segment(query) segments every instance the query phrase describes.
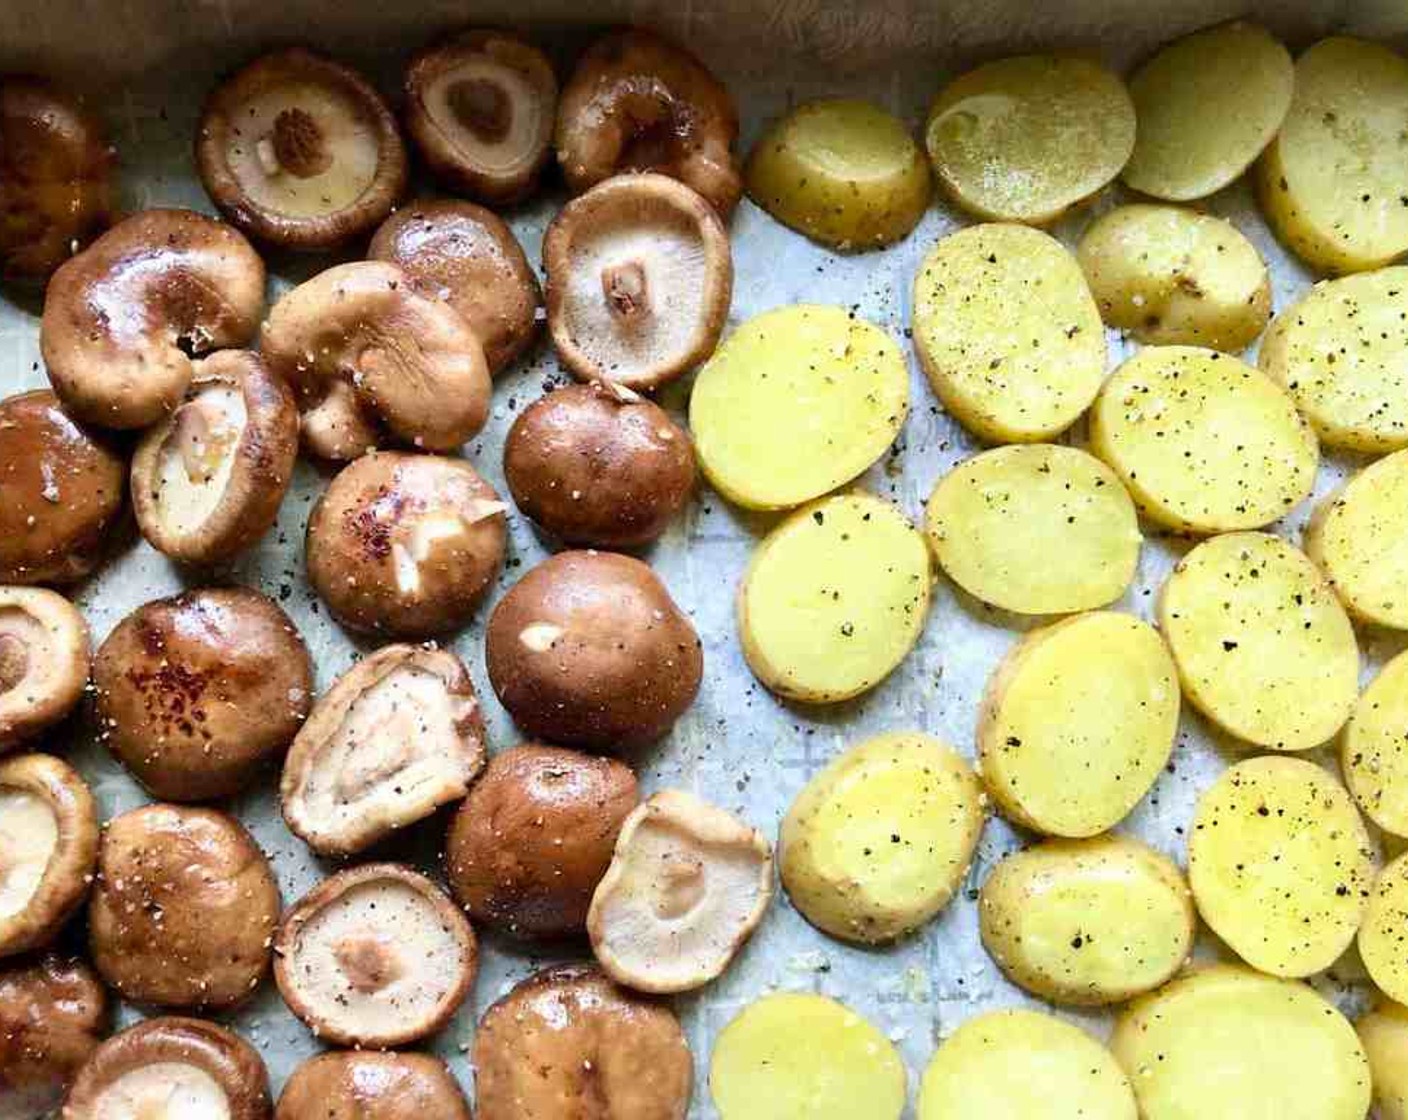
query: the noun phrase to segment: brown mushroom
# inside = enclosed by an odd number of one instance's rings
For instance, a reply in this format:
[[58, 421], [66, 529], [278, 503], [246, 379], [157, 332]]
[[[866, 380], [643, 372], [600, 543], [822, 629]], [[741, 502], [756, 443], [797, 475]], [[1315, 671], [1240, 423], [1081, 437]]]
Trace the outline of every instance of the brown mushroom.
[[144, 604], [122, 620], [99, 648], [93, 670], [102, 741], [155, 798], [185, 802], [233, 796], [247, 788], [263, 769], [286, 750], [307, 716], [312, 701], [313, 681], [309, 653], [290, 619], [274, 602], [247, 588], [200, 589]]
[[692, 703], [702, 678], [703, 658], [699, 636], [653, 571], [640, 561], [619, 554], [571, 551], [557, 554], [530, 571], [501, 600], [490, 617], [486, 635], [486, 661], [491, 684], [516, 724], [530, 737], [593, 749], [629, 749], [659, 740]]
[[274, 522], [291, 479], [298, 448], [299, 420], [292, 393], [284, 382], [270, 374], [257, 353], [224, 349], [192, 363], [193, 376], [183, 403], [145, 435], [134, 456], [130, 476], [136, 520], [144, 536], [158, 550], [182, 563], [204, 565], [221, 563], [256, 542]]
[[481, 342], [491, 373], [497, 375], [527, 349], [537, 335], [538, 312], [543, 300], [539, 282], [522, 248], [507, 223], [487, 209], [463, 200], [420, 200], [395, 212], [381, 225], [371, 240], [367, 257], [396, 264], [406, 273], [416, 291], [429, 298], [442, 300], [461, 315]]
[[0, 76], [0, 276], [42, 280], [107, 224], [111, 212], [114, 156], [100, 123], [74, 96], [43, 80], [20, 76]]
[[83, 430], [61, 407], [54, 393], [39, 389], [0, 400], [0, 583], [74, 583], [88, 575], [101, 562], [108, 534], [122, 509], [127, 474], [125, 459], [104, 441]]
[[269, 1120], [271, 1113], [267, 1070], [257, 1052], [236, 1033], [212, 1023], [183, 1017], [157, 1017], [137, 1024], [105, 1041], [78, 1074], [60, 1115], [61, 1120]]
[[79, 959], [49, 954], [15, 964], [0, 972], [0, 1116], [8, 1120], [40, 1120], [53, 1115], [74, 1077], [100, 1043], [107, 1026], [109, 1009], [106, 992], [89, 967]]
[[609, 33], [586, 51], [561, 96], [555, 138], [558, 157], [571, 190], [581, 192], [623, 171], [659, 171], [687, 184], [726, 218], [737, 204], [743, 190], [742, 177], [731, 150], [738, 133], [738, 114], [732, 98], [712, 73], [689, 52], [651, 32], [632, 29]]
[[297, 1067], [282, 1090], [274, 1120], [472, 1120], [470, 1108], [462, 1090], [444, 1062], [433, 1056], [415, 1053], [345, 1051], [319, 1054]]
[[468, 921], [446, 894], [429, 879], [406, 866], [386, 863], [354, 867], [324, 880], [285, 914], [275, 942], [277, 986], [289, 1007], [323, 1042], [346, 1046], [388, 1049], [426, 1038], [443, 1028], [470, 992], [478, 967], [478, 943]]
[[289, 828], [320, 855], [352, 855], [464, 795], [485, 762], [483, 717], [471, 679], [455, 653], [430, 646], [391, 645], [362, 660], [341, 676], [319, 701], [287, 754], [281, 784], [282, 811]]
[[552, 222], [543, 241], [548, 326], [560, 358], [577, 379], [610, 381], [636, 389], [654, 389], [680, 377], [708, 357], [718, 343], [731, 303], [733, 270], [729, 238], [719, 218], [701, 197], [675, 180], [654, 173], [616, 176], [567, 204]]
[[99, 856], [99, 874], [89, 909], [89, 939], [93, 963], [106, 982], [127, 1000], [180, 1008], [223, 1009], [237, 1005], [252, 993], [269, 969], [271, 941], [282, 904], [268, 860], [242, 825], [229, 815], [205, 809], [155, 803], [124, 813], [106, 824]]
[[265, 271], [262, 260], [237, 229], [189, 210], [156, 209], [140, 212], [120, 222], [56, 271], [48, 285], [40, 329], [41, 349], [51, 383], [69, 412], [80, 420], [119, 429], [145, 428], [162, 419], [179, 404], [193, 376], [193, 357], [215, 349], [241, 345], [254, 334], [264, 305]]
[[301, 404], [304, 447], [318, 457], [339, 460], [353, 459], [390, 438], [426, 451], [454, 451], [479, 431], [487, 419], [492, 386], [483, 348], [469, 325], [448, 305], [418, 294], [404, 271], [383, 261], [361, 261], [330, 268], [290, 291], [275, 305], [263, 328], [261, 350], [270, 369], [293, 386]]
[[678, 1021], [666, 1005], [645, 999], [616, 987], [596, 969], [570, 964], [544, 970], [521, 983], [486, 1011], [476, 1033], [473, 1052], [479, 1120], [533, 1120], [567, 1115], [600, 1120], [683, 1120], [687, 1113], [693, 1078], [693, 1060]]
[[445, 856], [447, 877], [453, 894], [475, 920], [523, 938], [554, 938], [583, 933], [592, 893], [607, 870], [620, 826], [638, 802], [638, 785], [630, 769], [621, 762], [550, 746], [526, 743], [496, 755], [455, 813], [448, 833]]
[[540, 50], [513, 36], [495, 31], [473, 31], [421, 52], [410, 64], [405, 79], [407, 127], [430, 171], [449, 188], [485, 202], [501, 205], [520, 201], [533, 192], [548, 158], [553, 131], [558, 89], [552, 66]]
[[42, 588], [0, 587], [0, 754], [59, 722], [72, 711], [81, 698], [88, 679], [90, 656], [89, 631], [81, 613], [65, 597]]
[[199, 175], [213, 202], [232, 223], [257, 240], [302, 251], [333, 248], [371, 230], [384, 219], [404, 192], [408, 174], [405, 150], [393, 115], [374, 88], [352, 69], [312, 51], [296, 48], [269, 53], [253, 61], [216, 88], [205, 103], [194, 148]]
[[504, 445], [504, 468], [507, 484], [519, 508], [538, 525], [569, 545], [617, 549], [640, 547], [658, 538], [688, 501], [695, 484], [694, 448], [688, 435], [662, 409], [626, 388], [608, 382], [561, 387], [534, 402], [515, 420]]

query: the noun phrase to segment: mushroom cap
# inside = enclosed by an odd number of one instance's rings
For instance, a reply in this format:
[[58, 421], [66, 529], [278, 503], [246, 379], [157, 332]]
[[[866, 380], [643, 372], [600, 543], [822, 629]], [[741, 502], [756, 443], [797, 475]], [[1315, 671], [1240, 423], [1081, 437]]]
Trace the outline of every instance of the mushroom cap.
[[271, 761], [284, 752], [304, 722], [312, 702], [313, 676], [308, 650], [290, 619], [274, 602], [247, 588], [198, 589], [143, 605], [124, 618], [100, 646], [93, 668], [102, 742], [155, 798], [172, 801], [195, 801], [233, 796], [245, 789]]
[[597, 960], [614, 981], [652, 993], [675, 993], [698, 988], [721, 974], [761, 920], [773, 895], [773, 860], [770, 847], [761, 834], [726, 811], [679, 790], [663, 790], [636, 809], [622, 827], [612, 863], [593, 896], [587, 927]]
[[43, 279], [108, 223], [111, 209], [114, 154], [97, 119], [72, 95], [41, 79], [19, 76], [0, 77], [0, 275], [10, 278]]
[[426, 451], [454, 451], [480, 430], [487, 419], [492, 385], [482, 345], [468, 324], [448, 305], [418, 294], [404, 271], [385, 261], [362, 261], [332, 267], [286, 293], [273, 308], [262, 330], [261, 351], [270, 369], [292, 385], [299, 398], [305, 449], [327, 459], [353, 459], [388, 437]]
[[729, 238], [720, 219], [703, 199], [678, 181], [656, 174], [617, 175], [568, 203], [550, 224], [543, 243], [549, 329], [562, 362], [580, 381], [607, 380], [638, 389], [654, 389], [683, 375], [710, 355], [720, 339], [732, 297], [733, 269]]
[[638, 559], [612, 553], [569, 551], [555, 555], [530, 571], [502, 598], [491, 615], [486, 632], [486, 662], [492, 686], [517, 725], [530, 737], [593, 749], [629, 749], [659, 740], [694, 700], [702, 676], [703, 654], [697, 633], [653, 571]]
[[451, 189], [486, 202], [501, 205], [520, 201], [534, 192], [550, 151], [559, 89], [551, 63], [539, 49], [515, 37], [496, 31], [473, 31], [423, 51], [409, 64], [405, 79], [407, 127], [430, 171]]
[[102, 560], [107, 536], [122, 509], [127, 471], [125, 459], [104, 441], [84, 430], [60, 405], [56, 395], [45, 389], [0, 399], [0, 583], [74, 583], [88, 575]]
[[0, 586], [0, 754], [65, 718], [81, 698], [88, 679], [90, 656], [90, 640], [87, 625], [78, 609], [60, 594], [45, 589]]
[[79, 420], [116, 429], [147, 428], [176, 408], [189, 385], [193, 370], [192, 355], [243, 344], [254, 334], [264, 305], [265, 267], [259, 256], [236, 228], [189, 210], [152, 208], [119, 222], [55, 272], [47, 288], [40, 329], [41, 350], [51, 383], [68, 411]]
[[191, 1018], [165, 1016], [145, 1020], [106, 1040], [79, 1072], [61, 1112], [61, 1120], [146, 1120], [151, 1117], [178, 1117], [182, 1120], [270, 1120], [269, 1076], [258, 1053], [237, 1034], [213, 1023]]
[[353, 855], [398, 829], [429, 816], [440, 806], [462, 798], [485, 762], [483, 717], [471, 678], [454, 652], [429, 646], [391, 645], [363, 659], [342, 675], [319, 701], [288, 752], [281, 781], [282, 812], [289, 828], [321, 856]]
[[89, 908], [89, 940], [93, 963], [106, 982], [127, 1000], [170, 1007], [216, 1009], [234, 1007], [252, 993], [269, 969], [271, 941], [281, 909], [279, 891], [266, 858], [243, 826], [231, 816], [208, 809], [154, 803], [121, 814], [106, 825], [99, 855], [99, 873]]
[[286, 913], [275, 940], [275, 981], [288, 1007], [324, 1042], [344, 1046], [391, 1049], [429, 1036], [443, 1028], [469, 993], [478, 969], [478, 947], [470, 923], [442, 890], [429, 879], [402, 864], [366, 864], [339, 873], [323, 881]]
[[592, 894], [607, 869], [621, 825], [639, 801], [636, 777], [623, 762], [550, 746], [526, 743], [495, 755], [457, 810], [450, 826], [445, 851], [446, 876], [455, 897], [475, 920], [523, 938], [552, 938], [583, 933]]
[[694, 451], [690, 437], [664, 410], [627, 389], [609, 382], [560, 387], [534, 402], [515, 421], [504, 444], [504, 470], [507, 484], [519, 508], [539, 526], [569, 545], [605, 548], [636, 548], [659, 537], [690, 499], [696, 479]]
[[141, 533], [155, 548], [179, 562], [201, 565], [220, 563], [253, 544], [272, 526], [291, 479], [298, 448], [299, 419], [291, 389], [267, 370], [257, 353], [224, 349], [192, 363], [192, 380], [177, 410], [147, 432], [134, 454], [131, 471], [132, 504]]
[[78, 1071], [98, 1046], [109, 1022], [107, 993], [86, 963], [79, 959], [47, 954], [40, 958], [12, 965], [0, 972], [0, 1115], [9, 1120], [39, 1120], [52, 1115]]
[[445, 302], [462, 317], [481, 342], [491, 373], [498, 374], [528, 348], [537, 335], [537, 313], [543, 302], [540, 283], [510, 226], [489, 210], [464, 200], [417, 200], [397, 210], [378, 229], [370, 241], [367, 257], [399, 265], [419, 294]]
[[480, 1120], [510, 1120], [567, 1115], [610, 1117], [614, 1120], [683, 1120], [687, 1112], [693, 1081], [693, 1062], [684, 1034], [669, 1007], [618, 988], [596, 969], [578, 964], [546, 969], [523, 981], [486, 1011], [475, 1035], [473, 1057]]
[[211, 200], [232, 223], [257, 240], [300, 250], [321, 250], [338, 246], [368, 231], [384, 219], [405, 190], [408, 172], [406, 153], [393, 115], [375, 89], [355, 71], [322, 55], [299, 47], [263, 54], [213, 90], [202, 112], [195, 148], [198, 171]]
[[412, 1053], [343, 1051], [318, 1054], [296, 1068], [286, 1084], [278, 1102], [274, 1120], [472, 1120], [470, 1108], [461, 1088], [443, 1061], [427, 1054]]
[[570, 189], [579, 193], [622, 171], [657, 171], [688, 184], [726, 219], [743, 193], [742, 177], [731, 150], [738, 133], [738, 114], [732, 98], [711, 72], [688, 51], [647, 30], [631, 29], [608, 33], [584, 52], [560, 99], [555, 140], [558, 158]]
[[52, 940], [87, 895], [96, 862], [99, 837], [97, 810], [90, 790], [77, 771], [56, 757], [40, 754], [27, 754], [0, 761], [0, 958], [45, 945]]
[[502, 565], [507, 541], [505, 506], [496, 491], [464, 460], [429, 455], [377, 452], [352, 462], [335, 477], [309, 517], [306, 558], [310, 581], [340, 623], [359, 631], [419, 639], [457, 629], [468, 623]]

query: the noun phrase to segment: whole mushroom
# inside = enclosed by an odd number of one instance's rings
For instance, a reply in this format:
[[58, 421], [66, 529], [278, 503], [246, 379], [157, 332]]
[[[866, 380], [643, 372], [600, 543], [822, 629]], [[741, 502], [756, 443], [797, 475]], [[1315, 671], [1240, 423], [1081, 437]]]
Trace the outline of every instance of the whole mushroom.
[[9, 1120], [40, 1120], [53, 1114], [75, 1076], [100, 1043], [109, 1019], [108, 995], [90, 968], [80, 959], [48, 954], [0, 970], [0, 1115]]
[[416, 1053], [342, 1051], [320, 1054], [297, 1066], [284, 1088], [275, 1111], [275, 1120], [472, 1120], [471, 1112], [462, 1090], [444, 1062], [433, 1056]]
[[77, 706], [88, 680], [90, 657], [89, 631], [81, 613], [64, 597], [47, 589], [0, 586], [0, 755], [65, 718]]

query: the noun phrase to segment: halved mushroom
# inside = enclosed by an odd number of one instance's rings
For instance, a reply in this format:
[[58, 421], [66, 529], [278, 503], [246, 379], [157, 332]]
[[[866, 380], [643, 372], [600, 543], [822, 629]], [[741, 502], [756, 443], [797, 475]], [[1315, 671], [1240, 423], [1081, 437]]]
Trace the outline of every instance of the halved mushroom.
[[114, 154], [97, 119], [72, 95], [43, 80], [19, 76], [0, 77], [0, 275], [42, 280], [108, 223], [111, 209]]
[[485, 208], [460, 200], [422, 200], [395, 211], [371, 239], [367, 257], [390, 262], [402, 268], [418, 293], [444, 302], [460, 314], [482, 343], [491, 373], [497, 374], [511, 363], [532, 343], [537, 333], [537, 314], [543, 300], [539, 282], [512, 230], [502, 219]]
[[354, 867], [324, 880], [284, 915], [275, 943], [277, 985], [288, 1007], [324, 1042], [344, 1046], [391, 1048], [426, 1038], [442, 1029], [469, 993], [478, 968], [478, 944], [470, 924], [446, 894], [425, 876], [399, 864], [381, 863]]
[[247, 588], [198, 589], [145, 604], [122, 620], [98, 649], [93, 674], [102, 741], [153, 796], [170, 801], [195, 801], [232, 796], [244, 790], [292, 742], [312, 704], [313, 678], [309, 653], [290, 619], [274, 602]]
[[552, 65], [539, 49], [515, 37], [497, 31], [474, 31], [422, 52], [410, 63], [405, 80], [407, 127], [430, 171], [450, 188], [486, 202], [502, 205], [519, 201], [533, 192], [548, 157], [554, 125], [558, 88]]
[[237, 1034], [213, 1023], [182, 1017], [158, 1017], [141, 1022], [105, 1041], [79, 1073], [61, 1112], [61, 1120], [268, 1120], [271, 1114], [267, 1069], [256, 1051]]
[[463, 797], [485, 761], [483, 716], [470, 676], [454, 652], [429, 646], [391, 645], [362, 660], [341, 676], [319, 701], [288, 752], [281, 784], [282, 811], [289, 828], [320, 855], [353, 855], [398, 829], [429, 816], [440, 806]]
[[578, 379], [615, 382], [636, 389], [652, 389], [676, 379], [704, 360], [716, 347], [731, 303], [733, 269], [729, 238], [719, 218], [704, 199], [679, 182], [655, 173], [616, 176], [567, 204], [550, 225], [543, 242], [549, 328], [561, 360]]
[[106, 1029], [109, 1009], [106, 992], [89, 967], [81, 959], [47, 955], [0, 971], [0, 1116], [8, 1120], [40, 1120], [53, 1114], [76, 1074], [97, 1048]]
[[676, 993], [700, 987], [721, 974], [761, 920], [773, 894], [772, 851], [762, 835], [726, 811], [679, 790], [663, 790], [644, 802], [623, 824], [613, 861], [594, 895], [588, 919], [588, 931], [595, 954], [605, 971], [616, 981], [647, 993]]
[[64, 597], [47, 589], [0, 586], [0, 754], [62, 720], [78, 704], [88, 679], [90, 656], [89, 631], [81, 613]]
[[336, 476], [309, 518], [306, 551], [309, 580], [340, 622], [355, 630], [419, 639], [459, 628], [469, 621], [503, 562], [507, 538], [504, 502], [467, 461], [438, 456], [377, 452], [351, 463]]
[[85, 422], [121, 429], [145, 428], [162, 419], [179, 404], [193, 376], [193, 357], [216, 349], [244, 344], [254, 334], [264, 305], [265, 267], [259, 256], [236, 228], [186, 209], [144, 210], [120, 222], [56, 271], [47, 288], [40, 330], [41, 349], [51, 383], [69, 412]]
[[31, 753], [0, 762], [0, 958], [48, 944], [87, 896], [96, 862], [99, 840], [97, 810], [90, 790], [77, 771], [56, 757]]
[[429, 1055], [413, 1053], [343, 1051], [319, 1054], [298, 1066], [288, 1080], [278, 1102], [274, 1120], [471, 1120], [471, 1110], [460, 1087], [443, 1060]]
[[306, 49], [292, 48], [260, 56], [214, 90], [204, 106], [195, 146], [198, 173], [213, 202], [235, 226], [262, 241], [303, 251], [332, 248], [366, 232], [385, 218], [404, 191], [408, 173], [406, 153], [393, 115], [375, 89], [353, 69]]
[[405, 272], [395, 265], [380, 261], [363, 261], [332, 267], [290, 291], [274, 306], [262, 332], [261, 351], [270, 369], [293, 386], [301, 404], [304, 447], [319, 457], [338, 460], [353, 459], [389, 438], [428, 451], [454, 451], [479, 431], [487, 419], [492, 385], [483, 348], [472, 329], [450, 306], [418, 294]]
[[738, 114], [731, 96], [713, 75], [694, 55], [653, 33], [632, 29], [607, 34], [584, 53], [561, 96], [556, 132], [557, 154], [569, 186], [579, 193], [622, 171], [657, 171], [684, 182], [700, 194], [726, 219], [742, 194], [742, 177], [731, 151], [738, 134]]
[[157, 804], [128, 811], [106, 824], [100, 851], [98, 877], [89, 909], [89, 941], [93, 963], [108, 984], [127, 1000], [181, 1008], [223, 1009], [237, 1005], [252, 993], [269, 969], [271, 943], [282, 903], [269, 863], [249, 833], [232, 817], [212, 810]]

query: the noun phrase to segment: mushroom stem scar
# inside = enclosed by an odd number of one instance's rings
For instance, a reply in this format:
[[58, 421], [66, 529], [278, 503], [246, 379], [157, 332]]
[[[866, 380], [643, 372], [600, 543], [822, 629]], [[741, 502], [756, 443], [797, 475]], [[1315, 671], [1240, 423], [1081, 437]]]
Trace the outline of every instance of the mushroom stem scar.
[[14, 635], [0, 633], [0, 694], [15, 688], [24, 679], [28, 672], [30, 657], [28, 646], [22, 639]]
[[603, 292], [615, 315], [626, 323], [639, 322], [648, 317], [650, 312], [648, 284], [644, 268], [640, 261], [632, 260], [604, 268], [601, 275]]
[[258, 157], [266, 172], [272, 176], [283, 170], [299, 178], [309, 178], [325, 172], [331, 165], [332, 157], [325, 142], [322, 131], [311, 114], [297, 106], [281, 111], [276, 118], [270, 136], [260, 141], [257, 150]]
[[466, 127], [485, 143], [497, 143], [503, 141], [509, 132], [513, 116], [511, 99], [500, 84], [483, 78], [474, 78], [457, 82], [447, 91], [446, 100], [453, 113]]

